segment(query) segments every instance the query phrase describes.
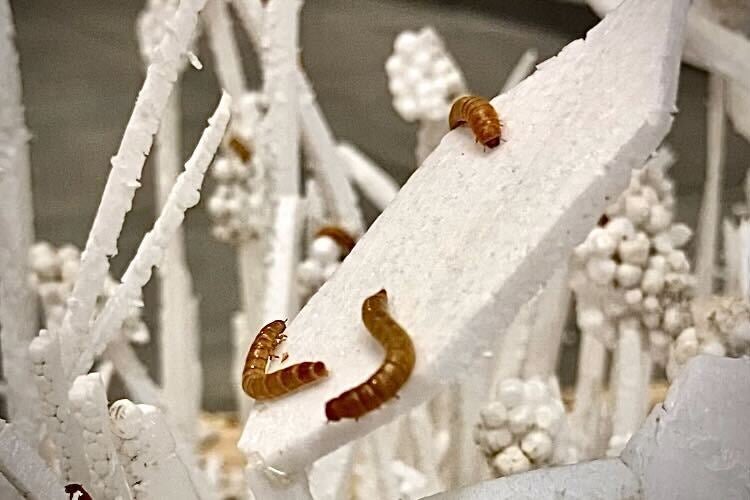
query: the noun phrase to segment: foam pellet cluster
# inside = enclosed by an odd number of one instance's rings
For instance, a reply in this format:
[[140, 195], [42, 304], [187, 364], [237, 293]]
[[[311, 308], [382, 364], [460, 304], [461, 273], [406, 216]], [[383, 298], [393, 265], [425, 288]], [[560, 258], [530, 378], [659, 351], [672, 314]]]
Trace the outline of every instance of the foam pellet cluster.
[[303, 297], [308, 297], [315, 293], [333, 274], [340, 266], [344, 251], [333, 239], [327, 236], [319, 236], [312, 240], [307, 250], [307, 258], [299, 264], [297, 273], [300, 292]]
[[[29, 279], [32, 287], [40, 297], [45, 317], [45, 324], [48, 329], [56, 328], [61, 324], [65, 313], [65, 305], [71, 293], [79, 272], [81, 255], [80, 250], [73, 245], [69, 244], [56, 247], [45, 241], [34, 243], [29, 252], [30, 274]], [[123, 324], [122, 330], [124, 335], [132, 342], [140, 344], [147, 343], [150, 338], [149, 331], [141, 316], [142, 306], [140, 300], [130, 304], [129, 313]], [[118, 282], [108, 275], [105, 281], [101, 295], [97, 298], [97, 315], [102, 307], [113, 294]]]
[[126, 498], [127, 492], [127, 486], [124, 474], [119, 462], [115, 445], [111, 431], [105, 391], [99, 373], [87, 374], [76, 379], [69, 393], [69, 397], [72, 413], [82, 428], [83, 444], [83, 449], [88, 461], [91, 478], [90, 491], [95, 498]]
[[29, 352], [34, 380], [39, 394], [41, 418], [46, 425], [46, 435], [54, 445], [61, 477], [68, 482], [82, 479], [75, 478], [74, 461], [78, 455], [73, 448], [80, 445], [70, 440], [77, 434], [69, 428], [72, 424], [68, 399], [64, 389], [66, 376], [64, 372], [60, 356], [60, 348], [59, 339], [56, 333], [44, 330], [30, 343]]
[[577, 298], [577, 321], [581, 331], [592, 334], [610, 348], [614, 347], [618, 334], [618, 325], [630, 318], [637, 318], [647, 335], [654, 363], [666, 366], [670, 343], [687, 328], [693, 326], [688, 304], [693, 295], [694, 281], [686, 254], [681, 248], [687, 243], [691, 235], [690, 229], [683, 224], [673, 223], [674, 207], [673, 183], [666, 175], [667, 163], [662, 156], [648, 162], [644, 167], [633, 172], [629, 186], [607, 210], [598, 227], [594, 228], [583, 243], [575, 248], [571, 266], [571, 286]]
[[430, 27], [426, 27], [417, 32], [405, 31], [399, 34], [395, 40], [393, 53], [386, 61], [385, 67], [388, 78], [388, 86], [393, 98], [393, 106], [402, 118], [409, 122], [420, 120], [447, 120], [449, 106], [454, 98], [466, 92], [466, 85], [462, 74], [454, 60], [449, 55], [440, 36]]
[[480, 410], [480, 421], [474, 429], [474, 438], [495, 474], [500, 477], [523, 472], [555, 462], [555, 445], [562, 426], [565, 414], [555, 379], [546, 382], [537, 376], [526, 380], [511, 378], [505, 379], [498, 386], [495, 399]]
[[212, 233], [215, 238], [226, 243], [237, 244], [262, 233], [269, 226], [271, 205], [266, 188], [268, 184], [267, 174], [262, 158], [255, 150], [264, 101], [261, 95], [251, 91], [243, 96], [234, 107], [232, 119], [219, 154], [211, 170], [216, 185], [207, 202], [207, 209], [213, 223]]
[[670, 347], [667, 374], [669, 380], [674, 380], [687, 362], [693, 357], [699, 354], [736, 357], [750, 355], [750, 305], [746, 300], [733, 297], [714, 296], [695, 299], [691, 306], [692, 315], [695, 326], [682, 331]]

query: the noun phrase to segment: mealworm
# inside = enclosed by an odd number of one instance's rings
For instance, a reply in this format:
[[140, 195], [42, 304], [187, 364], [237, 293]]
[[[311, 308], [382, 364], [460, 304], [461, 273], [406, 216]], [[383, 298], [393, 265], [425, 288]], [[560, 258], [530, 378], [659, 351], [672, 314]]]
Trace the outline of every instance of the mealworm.
[[356, 244], [354, 237], [348, 232], [342, 228], [337, 226], [330, 225], [328, 226], [323, 226], [316, 232], [315, 237], [327, 236], [335, 241], [342, 250], [342, 259], [348, 255]]
[[64, 487], [65, 492], [69, 494], [70, 499], [75, 498], [75, 493], [80, 493], [77, 500], [92, 500], [92, 497], [86, 491], [82, 485], [75, 483], [71, 483]]
[[328, 421], [337, 421], [343, 418], [358, 418], [375, 409], [394, 396], [407, 380], [412, 372], [415, 362], [415, 353], [413, 343], [404, 329], [393, 319], [388, 311], [387, 293], [384, 289], [367, 298], [362, 305], [362, 319], [366, 327], [375, 339], [385, 348], [386, 354], [384, 361], [377, 370], [367, 381], [326, 402], [325, 413]]
[[475, 136], [477, 142], [481, 142], [485, 146], [491, 148], [497, 147], [500, 142], [502, 129], [500, 120], [497, 112], [490, 102], [481, 97], [475, 96], [463, 96], [456, 100], [452, 105], [449, 116], [449, 127], [452, 130], [465, 123], [469, 125]]
[[242, 387], [245, 393], [256, 400], [265, 400], [280, 397], [318, 380], [328, 375], [324, 362], [303, 362], [266, 374], [266, 369], [269, 359], [278, 345], [287, 338], [283, 333], [286, 328], [285, 321], [277, 320], [268, 324], [262, 328], [252, 343], [248, 352], [242, 374]]
[[232, 136], [229, 140], [227, 144], [230, 149], [238, 156], [243, 163], [247, 163], [251, 159], [252, 155], [250, 147], [241, 140], [235, 136]]

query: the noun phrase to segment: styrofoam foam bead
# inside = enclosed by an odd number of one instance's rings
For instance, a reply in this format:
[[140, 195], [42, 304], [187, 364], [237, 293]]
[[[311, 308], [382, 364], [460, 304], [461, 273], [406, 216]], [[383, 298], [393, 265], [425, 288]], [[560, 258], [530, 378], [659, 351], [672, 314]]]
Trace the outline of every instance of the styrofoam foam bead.
[[403, 78], [408, 86], [415, 87], [421, 82], [425, 79], [425, 75], [421, 71], [420, 69], [412, 65], [411, 65], [404, 71]]
[[497, 392], [497, 397], [504, 405], [508, 409], [514, 408], [523, 401], [524, 389], [522, 381], [516, 378], [509, 378], [504, 380], [499, 384]]
[[617, 282], [621, 287], [626, 288], [634, 287], [640, 283], [643, 271], [641, 267], [632, 264], [624, 263], [617, 266], [615, 274]]
[[57, 250], [57, 254], [60, 259], [64, 262], [76, 262], [80, 261], [80, 256], [81, 252], [77, 247], [71, 244], [64, 244]]
[[208, 212], [214, 217], [218, 218], [227, 216], [229, 212], [228, 207], [227, 200], [221, 197], [217, 196], [212, 196], [208, 199], [207, 206]]
[[448, 85], [446, 79], [441, 76], [435, 78], [432, 82], [432, 94], [440, 98], [441, 102], [445, 102], [448, 94]]
[[314, 259], [307, 259], [298, 266], [297, 273], [298, 278], [304, 283], [311, 284], [321, 283], [323, 280], [323, 267], [320, 262]]
[[224, 182], [228, 182], [232, 180], [233, 176], [233, 169], [231, 164], [228, 158], [224, 157], [218, 157], [214, 163], [212, 169], [212, 175], [217, 181]]
[[34, 258], [33, 262], [31, 264], [32, 269], [37, 273], [42, 280], [54, 280], [58, 279], [60, 271], [61, 260], [57, 254], [53, 252], [48, 253], [44, 252], [39, 252]]
[[485, 439], [487, 447], [491, 454], [496, 454], [513, 442], [513, 435], [506, 427], [501, 429], [489, 430], [485, 433]]
[[453, 71], [444, 75], [444, 79], [448, 93], [459, 93], [465, 91], [465, 85], [462, 77], [457, 71]]
[[310, 257], [317, 260], [322, 264], [327, 264], [337, 262], [341, 255], [341, 251], [336, 242], [331, 238], [327, 236], [322, 236], [314, 239], [310, 247]]
[[656, 254], [648, 258], [648, 267], [659, 271], [664, 272], [668, 271], [668, 262], [665, 256]]
[[409, 89], [407, 85], [402, 78], [390, 78], [388, 86], [389, 86], [389, 90], [394, 97], [400, 97], [407, 93]]
[[401, 97], [394, 100], [393, 104], [395, 108], [404, 120], [409, 121], [413, 121], [416, 119], [418, 110], [416, 101], [410, 97]]
[[648, 259], [650, 247], [650, 242], [644, 233], [638, 233], [634, 239], [622, 241], [618, 247], [618, 253], [623, 262], [641, 265], [646, 263]]
[[682, 332], [675, 342], [674, 349], [674, 354], [676, 361], [680, 364], [684, 364], [689, 359], [698, 354], [699, 345], [694, 328], [688, 328]]
[[679, 250], [674, 250], [668, 254], [667, 259], [670, 269], [676, 272], [685, 273], [690, 270], [690, 266], [689, 262], [685, 253]]
[[616, 270], [617, 265], [613, 260], [602, 258], [593, 258], [588, 260], [586, 266], [587, 274], [591, 280], [598, 284], [604, 285], [609, 283], [612, 279]]
[[455, 71], [455, 67], [448, 57], [443, 56], [435, 59], [432, 67], [434, 75], [439, 76], [445, 76]]
[[655, 189], [648, 185], [643, 185], [640, 189], [640, 195], [648, 202], [649, 206], [654, 207], [659, 201], [659, 196]]
[[480, 410], [480, 418], [484, 427], [491, 429], [500, 428], [507, 422], [507, 410], [503, 404], [499, 401], [493, 401]]
[[241, 214], [243, 207], [242, 200], [238, 197], [233, 197], [225, 200], [225, 207], [226, 211], [230, 216], [235, 217]]
[[688, 321], [685, 317], [685, 312], [683, 312], [682, 308], [677, 305], [673, 305], [668, 307], [667, 307], [664, 313], [663, 326], [666, 332], [675, 334], [681, 331]]
[[646, 221], [649, 215], [649, 202], [642, 196], [635, 195], [633, 196], [626, 196], [625, 203], [625, 211], [626, 217], [636, 224], [642, 223]]
[[514, 434], [519, 435], [527, 431], [530, 426], [532, 425], [534, 416], [530, 406], [525, 404], [522, 404], [511, 409], [508, 413], [508, 427]]
[[527, 380], [524, 384], [524, 403], [539, 403], [545, 401], [549, 396], [549, 392], [547, 384], [539, 378], [534, 378]]
[[497, 455], [492, 461], [492, 465], [496, 472], [502, 476], [506, 476], [527, 471], [531, 468], [531, 464], [529, 460], [520, 448], [514, 444], [506, 448]]
[[673, 251], [673, 247], [671, 238], [668, 232], [662, 232], [655, 235], [652, 240], [653, 241], [653, 245], [657, 252], [661, 253], [666, 255]]
[[603, 312], [607, 318], [618, 318], [627, 312], [628, 306], [623, 297], [619, 296], [610, 296], [603, 304]]
[[687, 225], [683, 224], [675, 224], [670, 227], [669, 232], [670, 237], [672, 244], [674, 248], [679, 248], [686, 244], [692, 236], [692, 231]]
[[428, 49], [422, 49], [415, 53], [412, 59], [412, 63], [422, 71], [426, 72], [431, 69], [432, 63], [432, 52]]
[[[666, 230], [670, 225], [672, 221], [672, 212], [660, 204], [656, 204], [651, 209], [648, 222], [646, 228], [653, 233], [657, 233]], [[670, 239], [671, 244], [671, 236], [668, 236]]]
[[647, 294], [652, 295], [658, 295], [663, 290], [665, 281], [664, 277], [665, 277], [664, 273], [655, 269], [647, 269], [644, 274], [642, 279], [641, 286], [642, 290]]
[[398, 54], [392, 54], [386, 61], [385, 65], [385, 69], [388, 75], [392, 81], [396, 79], [395, 77], [400, 74], [403, 70], [405, 66], [404, 60]]
[[604, 325], [605, 317], [601, 310], [593, 307], [587, 307], [578, 311], [578, 323], [580, 328], [584, 331], [595, 331], [600, 329]]
[[534, 410], [534, 423], [538, 428], [554, 432], [557, 430], [562, 420], [564, 410], [559, 407], [555, 403], [540, 405]]
[[411, 31], [404, 31], [397, 36], [394, 41], [394, 51], [399, 53], [406, 54], [410, 53], [419, 47], [419, 38], [417, 34]]
[[592, 247], [594, 254], [600, 257], [608, 258], [612, 256], [617, 247], [617, 242], [606, 230], [599, 230], [596, 235], [592, 237]]
[[636, 289], [627, 290], [624, 295], [625, 302], [632, 307], [640, 304], [643, 298], [643, 294], [640, 288], [634, 288]]
[[538, 430], [534, 430], [527, 434], [523, 439], [521, 443], [521, 449], [530, 459], [537, 463], [545, 461], [551, 456], [553, 445], [552, 440], [546, 432]]
[[652, 295], [649, 295], [644, 298], [643, 302], [643, 306], [646, 311], [651, 312], [656, 312], [660, 311], [661, 307], [660, 303], [658, 298]]
[[702, 355], [703, 354], [718, 356], [726, 356], [726, 349], [722, 343], [716, 340], [711, 340], [704, 343], [700, 344], [699, 351]]
[[620, 216], [612, 218], [606, 225], [605, 229], [616, 241], [629, 240], [635, 238], [636, 232], [633, 223], [625, 217]]
[[220, 241], [224, 242], [228, 242], [232, 240], [234, 235], [232, 230], [228, 227], [224, 225], [219, 225], [212, 227], [211, 232], [214, 238]]
[[642, 320], [645, 326], [650, 329], [655, 329], [660, 327], [661, 323], [661, 316], [657, 313], [646, 313], [642, 315]]

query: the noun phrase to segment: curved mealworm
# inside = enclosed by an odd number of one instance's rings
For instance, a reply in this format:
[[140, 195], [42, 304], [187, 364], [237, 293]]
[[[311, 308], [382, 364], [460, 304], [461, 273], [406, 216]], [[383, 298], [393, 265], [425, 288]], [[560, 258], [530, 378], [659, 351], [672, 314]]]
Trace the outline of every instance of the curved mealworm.
[[64, 487], [65, 492], [69, 494], [70, 498], [71, 499], [75, 498], [75, 493], [80, 493], [77, 500], [92, 500], [92, 497], [88, 493], [83, 487], [82, 485], [75, 483], [70, 483]]
[[235, 136], [232, 136], [228, 141], [227, 145], [240, 159], [243, 163], [247, 163], [252, 157], [252, 152], [249, 146], [247, 145], [241, 140]]
[[385, 360], [378, 369], [367, 381], [326, 402], [325, 413], [328, 421], [337, 421], [343, 418], [358, 418], [375, 409], [394, 396], [407, 380], [412, 372], [415, 362], [415, 353], [413, 344], [407, 333], [391, 316], [388, 311], [387, 294], [385, 290], [381, 290], [365, 300], [362, 307], [362, 318], [365, 325], [372, 335], [386, 350]]
[[336, 242], [336, 243], [342, 250], [342, 259], [348, 255], [356, 244], [356, 241], [350, 233], [338, 226], [328, 225], [330, 226], [323, 226], [316, 232], [315, 237], [327, 236]]
[[498, 146], [500, 142], [502, 129], [500, 120], [497, 112], [489, 101], [479, 96], [463, 96], [456, 100], [452, 105], [449, 116], [449, 126], [451, 130], [465, 123], [467, 123], [474, 133], [477, 142], [481, 142], [485, 146], [491, 148]]
[[266, 374], [266, 369], [268, 361], [277, 346], [287, 338], [283, 333], [286, 328], [285, 321], [275, 320], [262, 328], [252, 343], [248, 352], [242, 374], [242, 387], [245, 393], [256, 400], [265, 400], [280, 397], [318, 380], [328, 375], [324, 362], [303, 362]]

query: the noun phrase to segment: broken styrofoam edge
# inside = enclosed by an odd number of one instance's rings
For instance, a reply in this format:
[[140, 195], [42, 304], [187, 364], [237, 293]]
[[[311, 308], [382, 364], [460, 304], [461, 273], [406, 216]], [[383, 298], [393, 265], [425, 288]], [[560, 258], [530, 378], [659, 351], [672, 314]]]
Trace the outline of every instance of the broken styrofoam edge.
[[310, 493], [315, 500], [348, 500], [352, 497], [350, 493], [356, 446], [352, 443], [339, 449], [315, 462], [307, 473]]
[[214, 63], [217, 76], [222, 87], [234, 99], [239, 99], [246, 90], [246, 80], [239, 51], [234, 35], [232, 22], [228, 10], [226, 0], [208, 0], [202, 15], [208, 34], [208, 40], [214, 59]]
[[[246, 454], [259, 453], [268, 465], [287, 472], [297, 471], [349, 441], [367, 433], [429, 398], [459, 374], [470, 374], [472, 362], [486, 349], [496, 334], [513, 319], [519, 306], [540, 286], [596, 222], [610, 200], [626, 186], [632, 168], [641, 165], [670, 129], [673, 114], [687, 0], [631, 0], [590, 31], [586, 40], [575, 41], [510, 92], [494, 99], [492, 104], [504, 114], [506, 142], [492, 151], [477, 145], [470, 130], [462, 127], [448, 134], [365, 235], [334, 276], [315, 294], [288, 329], [289, 363], [310, 360], [324, 360], [331, 373], [326, 381], [277, 401], [255, 405], [239, 444]], [[383, 287], [388, 291], [391, 312], [413, 338], [417, 355], [414, 373], [399, 393], [399, 397], [356, 421], [326, 422], [324, 402], [365, 380], [382, 361], [382, 351], [360, 322], [361, 301]]]
[[[717, 21], [708, 17], [698, 9], [692, 8], [689, 12], [687, 20], [685, 44], [683, 57], [688, 63], [708, 71], [718, 73], [746, 88], [750, 88], [750, 40], [740, 32], [734, 31], [724, 26]], [[603, 17], [618, 7], [622, 0], [587, 0], [588, 5], [598, 16]]]
[[529, 500], [561, 498], [576, 500], [605, 499], [610, 500], [633, 500], [640, 499], [640, 486], [637, 478], [620, 459], [615, 458], [568, 466], [546, 468], [494, 480], [486, 481], [463, 488], [427, 497], [423, 500]]
[[68, 496], [65, 492], [62, 484], [56, 474], [47, 465], [37, 452], [23, 439], [17, 435], [12, 425], [0, 419], [0, 472], [18, 492], [22, 498], [33, 500], [67, 500]]
[[355, 146], [348, 143], [339, 143], [337, 148], [339, 156], [343, 158], [346, 166], [348, 175], [364, 194], [380, 211], [384, 210], [397, 194], [400, 188], [396, 181], [391, 177], [389, 173], [376, 164]]
[[37, 412], [38, 399], [33, 380], [30, 376], [31, 364], [27, 347], [38, 331], [36, 299], [29, 281], [29, 252], [34, 240], [32, 193], [28, 141], [31, 136], [25, 124], [22, 100], [22, 81], [14, 39], [15, 32], [10, 1], [0, 1], [0, 63], [4, 69], [0, 74], [0, 170], [0, 322], [2, 326], [2, 366], [3, 378], [8, 382], [5, 400], [9, 417], [15, 422], [16, 430], [26, 438], [38, 437], [40, 423]]
[[[111, 160], [112, 167], [83, 253], [79, 273], [72, 292], [67, 302], [67, 308], [62, 327], [62, 337], [66, 340], [62, 345], [66, 371], [75, 369], [81, 357], [85, 357], [91, 342], [89, 327], [96, 303], [109, 269], [109, 257], [117, 253], [117, 243], [124, 219], [131, 207], [134, 193], [138, 186], [145, 159], [151, 148], [153, 137], [159, 126], [160, 116], [167, 104], [169, 95], [178, 76], [184, 55], [193, 39], [198, 13], [205, 5], [206, 0], [181, 1], [169, 27], [156, 49], [147, 71], [147, 75], [137, 99], [117, 153]], [[75, 376], [88, 372], [87, 368], [80, 372], [67, 373], [71, 381]]]
[[145, 235], [135, 255], [124, 274], [121, 283], [107, 302], [91, 328], [88, 343], [78, 357], [74, 366], [69, 372], [78, 375], [87, 373], [91, 366], [95, 356], [101, 354], [105, 349], [107, 344], [119, 331], [132, 302], [139, 298], [143, 287], [150, 279], [153, 267], [160, 264], [171, 239], [182, 223], [187, 209], [197, 204], [200, 199], [200, 189], [207, 169], [211, 162], [225, 132], [230, 116], [231, 97], [224, 92], [213, 115], [208, 120], [209, 125], [204, 131], [190, 159], [186, 162], [184, 171], [179, 175], [151, 231]]
[[700, 355], [691, 360], [671, 387], [663, 404], [656, 407], [638, 433], [632, 438], [621, 456], [622, 460], [641, 478], [643, 497], [648, 499], [669, 498], [693, 499], [712, 498], [745, 498], [750, 488], [750, 435], [747, 431], [747, 417], [750, 413], [750, 359], [733, 359], [724, 357]]

